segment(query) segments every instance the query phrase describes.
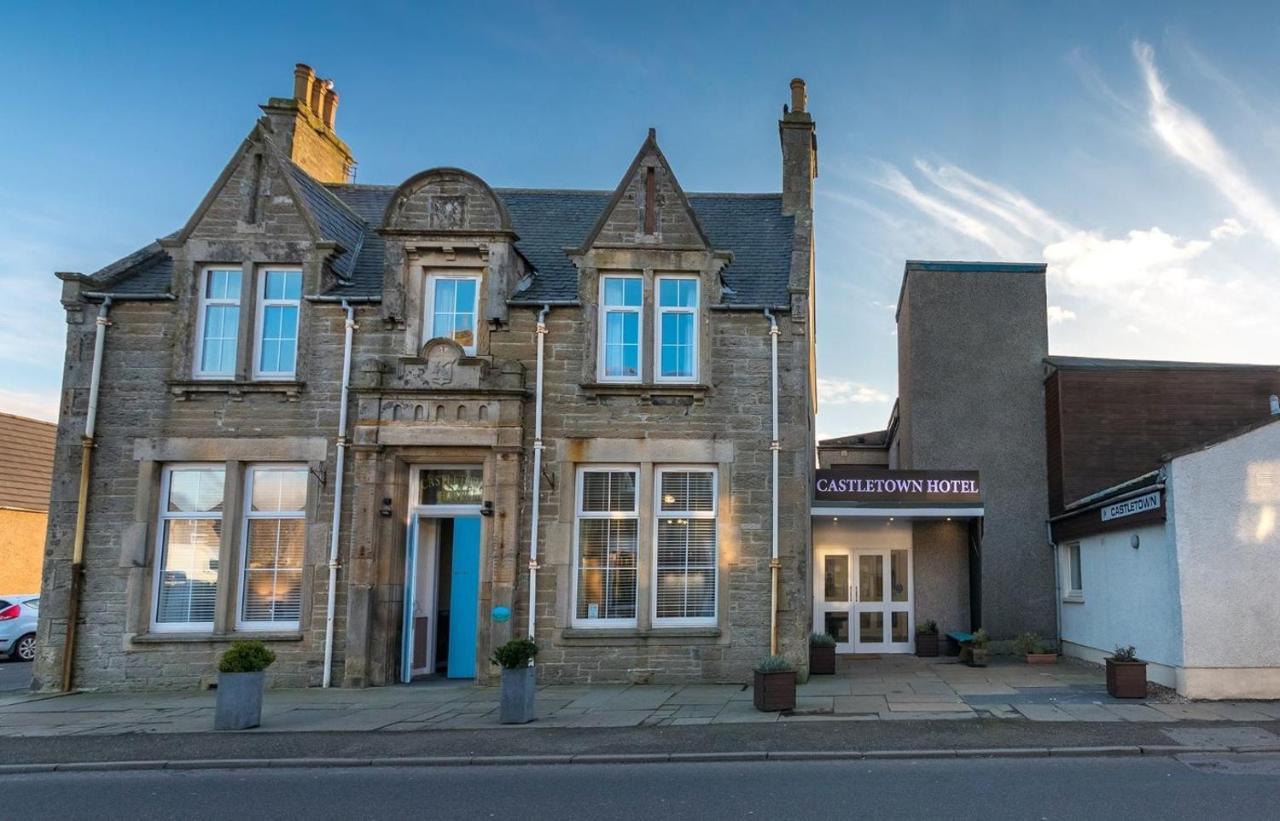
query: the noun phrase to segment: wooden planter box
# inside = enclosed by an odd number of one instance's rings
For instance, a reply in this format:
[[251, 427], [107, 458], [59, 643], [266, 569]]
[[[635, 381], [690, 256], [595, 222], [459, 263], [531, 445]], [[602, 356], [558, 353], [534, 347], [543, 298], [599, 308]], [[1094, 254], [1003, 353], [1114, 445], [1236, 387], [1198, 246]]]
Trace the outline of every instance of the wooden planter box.
[[835, 675], [835, 646], [811, 646], [809, 653], [809, 668], [810, 675]]
[[1025, 657], [1028, 664], [1035, 665], [1056, 664], [1058, 657], [1058, 653], [1028, 653]]
[[1106, 659], [1106, 680], [1108, 693], [1113, 697], [1120, 698], [1145, 698], [1147, 693], [1147, 682], [1146, 671], [1147, 663], [1143, 661], [1117, 662], [1111, 659]]
[[795, 709], [796, 693], [796, 680], [794, 671], [763, 673], [755, 670], [754, 675], [753, 700], [756, 710], [772, 712]]
[[987, 667], [990, 655], [990, 650], [986, 648], [965, 647], [962, 651], [961, 656], [961, 660], [969, 666], [974, 667]]
[[915, 655], [918, 657], [937, 657], [940, 653], [940, 636], [936, 633], [930, 634], [916, 634]]

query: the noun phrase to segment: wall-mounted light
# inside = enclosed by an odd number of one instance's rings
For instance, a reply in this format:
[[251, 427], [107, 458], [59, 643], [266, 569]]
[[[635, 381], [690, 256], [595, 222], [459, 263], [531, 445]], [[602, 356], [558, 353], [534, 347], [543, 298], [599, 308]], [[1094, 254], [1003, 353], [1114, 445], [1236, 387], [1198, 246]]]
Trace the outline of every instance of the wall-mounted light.
[[391, 517], [393, 512], [392, 509], [392, 499], [388, 497], [384, 497], [382, 500], [380, 510], [380, 515], [384, 517]]
[[1131, 535], [1130, 542], [1130, 546], [1134, 549], [1138, 549], [1140, 546], [1140, 536], [1136, 533]]
[[481, 515], [486, 517], [494, 515], [494, 503], [490, 500], [484, 500], [480, 510]]

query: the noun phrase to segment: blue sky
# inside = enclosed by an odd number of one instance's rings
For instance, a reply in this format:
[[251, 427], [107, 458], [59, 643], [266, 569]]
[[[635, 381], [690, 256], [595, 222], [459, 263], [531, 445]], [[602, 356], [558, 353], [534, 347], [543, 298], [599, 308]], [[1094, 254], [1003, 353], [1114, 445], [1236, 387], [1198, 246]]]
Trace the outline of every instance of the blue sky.
[[658, 3], [549, 3], [253, 3], [5, 4], [0, 10], [0, 158], [0, 410], [51, 417], [56, 411], [65, 331], [54, 270], [93, 271], [183, 224], [255, 120], [258, 102], [291, 93], [292, 64], [304, 60], [335, 81], [341, 97], [337, 129], [357, 154], [361, 182], [396, 183], [427, 166], [462, 165], [498, 186], [612, 188], [652, 125], [686, 191], [777, 191], [780, 173], [776, 120], [793, 75], [806, 77], [821, 144], [817, 207], [820, 435], [835, 435], [882, 427], [897, 389], [893, 308], [905, 258], [1048, 260], [1051, 352], [1062, 354], [1262, 362], [1280, 359], [1280, 8], [1274, 4], [1132, 3]]

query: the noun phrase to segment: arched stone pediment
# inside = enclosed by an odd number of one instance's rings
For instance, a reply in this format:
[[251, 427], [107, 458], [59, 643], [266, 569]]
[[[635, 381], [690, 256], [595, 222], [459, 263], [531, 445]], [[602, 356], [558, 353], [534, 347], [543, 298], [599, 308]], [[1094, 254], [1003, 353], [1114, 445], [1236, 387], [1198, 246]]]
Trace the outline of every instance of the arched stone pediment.
[[417, 174], [402, 183], [388, 204], [383, 220], [383, 229], [427, 233], [453, 232], [481, 233], [511, 230], [510, 219], [505, 207], [486, 182], [472, 173], [456, 168], [435, 168]]

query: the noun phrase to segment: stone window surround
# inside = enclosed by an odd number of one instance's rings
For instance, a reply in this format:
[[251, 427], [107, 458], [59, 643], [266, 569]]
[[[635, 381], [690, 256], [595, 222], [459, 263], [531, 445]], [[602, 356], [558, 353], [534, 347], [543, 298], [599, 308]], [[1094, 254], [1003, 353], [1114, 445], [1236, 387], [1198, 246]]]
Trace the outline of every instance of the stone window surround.
[[[239, 261], [196, 261], [191, 266], [189, 300], [186, 308], [190, 315], [184, 344], [176, 346], [172, 375], [167, 384], [172, 395], [181, 400], [203, 393], [227, 394], [238, 401], [244, 393], [283, 393], [287, 399], [295, 399], [304, 387], [309, 350], [308, 333], [312, 311], [307, 309], [307, 293], [314, 293], [318, 275], [312, 270], [317, 266], [310, 261], [294, 259], [292, 253], [277, 257], [253, 253], [251, 259]], [[303, 275], [303, 296], [299, 309], [294, 373], [292, 378], [281, 379], [273, 375], [254, 377], [260, 281], [267, 269], [301, 270]], [[202, 288], [206, 270], [239, 268], [242, 272], [235, 372], [231, 377], [198, 375], [196, 358], [200, 348]]]
[[[730, 592], [723, 585], [730, 576], [730, 561], [737, 554], [740, 538], [734, 518], [733, 485], [734, 442], [711, 439], [626, 439], [592, 438], [564, 440], [556, 445], [574, 458], [560, 462], [556, 485], [564, 490], [559, 493], [557, 523], [548, 527], [543, 537], [548, 563], [560, 568], [556, 589], [556, 643], [606, 646], [644, 644], [699, 644], [728, 642]], [[634, 627], [574, 627], [574, 534], [576, 530], [576, 477], [579, 469], [596, 466], [630, 465], [639, 469], [639, 515], [636, 623]], [[658, 467], [715, 467], [717, 474], [718, 581], [715, 625], [700, 626], [655, 624], [654, 577], [656, 540], [656, 508], [655, 481]]]
[[[299, 641], [310, 627], [315, 583], [313, 568], [322, 530], [327, 528], [327, 516], [319, 515], [331, 482], [321, 482], [317, 476], [326, 466], [328, 441], [320, 437], [283, 437], [266, 439], [242, 438], [178, 438], [134, 440], [134, 459], [139, 464], [133, 521], [122, 533], [120, 565], [132, 570], [126, 630], [129, 643], [146, 644], [221, 641], [237, 638], [251, 638], [266, 641]], [[213, 627], [211, 631], [157, 632], [151, 629], [154, 606], [154, 579], [157, 568], [161, 480], [164, 465], [179, 463], [221, 463], [225, 470], [223, 523], [219, 562], [220, 572]], [[247, 469], [251, 466], [272, 464], [305, 465], [309, 471], [306, 506], [307, 544], [304, 553], [299, 625], [282, 630], [236, 628], [240, 587], [239, 569], [245, 531], [243, 509]]]

